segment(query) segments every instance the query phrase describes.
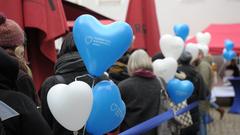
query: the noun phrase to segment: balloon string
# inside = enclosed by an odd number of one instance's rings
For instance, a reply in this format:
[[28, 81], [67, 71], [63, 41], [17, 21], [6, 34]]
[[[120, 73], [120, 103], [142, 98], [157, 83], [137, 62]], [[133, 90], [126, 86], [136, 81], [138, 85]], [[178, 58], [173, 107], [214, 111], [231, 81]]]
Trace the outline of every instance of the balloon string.
[[73, 131], [73, 135], [78, 135], [78, 131]]
[[95, 84], [95, 78], [93, 78], [92, 87], [93, 88]]
[[89, 74], [85, 74], [80, 76], [75, 77], [75, 81], [79, 81], [77, 80], [84, 77], [88, 77], [87, 76], [93, 79], [95, 78], [91, 75]]
[[83, 131], [83, 135], [85, 135], [86, 129], [86, 125], [84, 125]]
[[92, 89], [95, 84], [95, 77], [89, 74], [85, 74], [80, 76], [75, 77], [75, 81], [78, 81], [80, 78], [87, 77], [87, 76], [93, 79], [92, 85]]

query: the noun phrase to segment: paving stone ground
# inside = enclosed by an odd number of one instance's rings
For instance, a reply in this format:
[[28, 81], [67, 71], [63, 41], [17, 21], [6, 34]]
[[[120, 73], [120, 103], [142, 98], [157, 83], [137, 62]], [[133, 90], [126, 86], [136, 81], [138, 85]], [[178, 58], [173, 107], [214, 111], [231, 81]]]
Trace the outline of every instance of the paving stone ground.
[[214, 119], [214, 121], [210, 124], [208, 126], [208, 135], [240, 135], [240, 113], [239, 115], [233, 114], [228, 113], [229, 108], [224, 108], [225, 110], [225, 114], [223, 119], [221, 120], [220, 121], [219, 114], [219, 113], [213, 109], [210, 110], [210, 114]]

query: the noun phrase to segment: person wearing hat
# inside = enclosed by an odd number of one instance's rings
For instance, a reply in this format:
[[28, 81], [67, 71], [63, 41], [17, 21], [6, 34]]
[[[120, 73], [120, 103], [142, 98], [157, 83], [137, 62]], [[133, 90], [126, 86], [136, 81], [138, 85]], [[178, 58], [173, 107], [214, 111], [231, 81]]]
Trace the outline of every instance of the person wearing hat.
[[0, 47], [0, 103], [0, 133], [4, 134], [5, 135], [52, 135], [52, 132], [50, 128], [45, 120], [39, 111], [38, 111], [36, 106], [30, 98], [23, 94], [19, 92], [17, 92], [11, 89], [14, 89], [16, 84], [15, 82], [17, 78], [19, 70], [19, 65], [17, 60], [13, 57], [8, 54], [5, 50]]
[[29, 69], [25, 61], [24, 63], [23, 59], [18, 57], [15, 53], [16, 47], [18, 51], [18, 49], [21, 45], [22, 47], [24, 43], [24, 32], [20, 26], [14, 21], [5, 17], [3, 13], [0, 13], [0, 47], [1, 47], [7, 51], [10, 55], [16, 57], [14, 58], [18, 60], [19, 66], [20, 68], [19, 69], [18, 76], [16, 82], [16, 88], [13, 89], [26, 95], [32, 99], [34, 101], [36, 105], [39, 105], [40, 104], [35, 89], [32, 79], [29, 75]]

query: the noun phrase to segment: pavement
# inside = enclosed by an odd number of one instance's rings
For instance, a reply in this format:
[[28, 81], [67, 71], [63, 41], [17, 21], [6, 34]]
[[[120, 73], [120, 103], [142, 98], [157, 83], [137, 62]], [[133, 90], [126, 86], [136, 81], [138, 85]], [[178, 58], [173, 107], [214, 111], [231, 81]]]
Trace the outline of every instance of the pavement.
[[214, 120], [213, 122], [208, 125], [208, 135], [240, 135], [240, 114], [232, 114], [228, 113], [229, 108], [224, 108], [225, 112], [225, 114], [222, 120], [220, 120], [219, 114], [216, 110], [212, 109], [210, 109], [210, 114]]

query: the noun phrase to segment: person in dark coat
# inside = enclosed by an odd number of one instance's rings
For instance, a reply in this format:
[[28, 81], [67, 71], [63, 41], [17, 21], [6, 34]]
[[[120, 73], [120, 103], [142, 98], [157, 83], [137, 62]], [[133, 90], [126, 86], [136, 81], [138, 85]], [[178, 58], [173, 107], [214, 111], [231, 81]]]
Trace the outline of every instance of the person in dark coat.
[[[83, 81], [87, 83], [91, 86], [92, 86], [93, 80], [92, 78], [86, 75], [87, 74], [88, 74], [87, 70], [83, 62], [78, 53], [75, 45], [73, 40], [73, 36], [72, 33], [68, 33], [66, 36], [59, 53], [57, 61], [55, 65], [55, 74], [49, 77], [45, 80], [41, 86], [40, 91], [40, 95], [42, 106], [42, 113], [44, 117], [45, 118], [52, 129], [55, 135], [71, 135], [74, 133], [73, 132], [66, 129], [59, 124], [53, 116], [50, 111], [47, 102], [47, 94], [51, 87], [52, 87], [57, 84], [61, 83], [68, 84], [74, 81], [76, 77], [84, 75], [84, 77], [78, 78], [78, 80]], [[95, 79], [95, 83], [96, 83], [100, 80], [105, 79], [107, 79], [107, 77], [103, 76], [104, 77]]]
[[130, 53], [127, 51], [117, 62], [110, 67], [108, 71], [109, 75], [109, 78], [113, 81], [114, 81], [115, 84], [117, 84], [123, 80], [127, 79], [129, 76], [127, 70], [127, 64], [129, 57]]
[[[52, 135], [52, 132], [50, 128], [45, 120], [42, 116], [40, 112], [38, 111], [36, 106], [30, 98], [20, 93], [13, 90], [12, 89], [16, 88], [16, 84], [15, 81], [16, 81], [19, 69], [17, 60], [12, 57], [5, 52], [1, 47], [0, 50], [0, 99], [1, 103], [0, 115], [2, 130], [1, 132], [5, 133], [5, 135]], [[3, 111], [5, 105], [9, 108], [6, 110], [13, 110], [10, 112], [14, 112], [15, 115], [7, 119], [6, 117], [3, 121], [4, 116], [6, 116], [8, 111]]]
[[[205, 88], [206, 86], [202, 77], [195, 69], [190, 63], [192, 58], [192, 56], [189, 52], [185, 51], [184, 51], [180, 57], [178, 61], [179, 65], [178, 70], [178, 72], [182, 72], [186, 74], [186, 78], [184, 78], [184, 80], [188, 80], [192, 82], [194, 86], [194, 90], [193, 93], [190, 98], [187, 99], [187, 103], [189, 104], [194, 102], [196, 101], [205, 100], [207, 95], [207, 90]], [[197, 107], [189, 111], [192, 117], [193, 123], [193, 125], [184, 129], [181, 130], [181, 134], [184, 135], [197, 135], [197, 134], [199, 130], [199, 121], [200, 115], [199, 108]], [[206, 91], [204, 91], [205, 89]]]
[[6, 135], [5, 132], [2, 122], [1, 118], [0, 120], [0, 135]]
[[232, 59], [228, 66], [227, 65], [226, 69], [234, 71], [233, 72], [233, 76], [235, 77], [239, 77], [240, 76], [239, 69], [236, 63], [236, 59]]
[[0, 13], [0, 46], [4, 49], [11, 55], [15, 57], [18, 61], [20, 69], [19, 67], [19, 69], [18, 76], [16, 82], [16, 89], [13, 90], [15, 90], [22, 93], [26, 95], [34, 101], [36, 105], [39, 105], [38, 99], [35, 88], [33, 82], [32, 78], [28, 75], [27, 66], [28, 65], [24, 65], [20, 59], [15, 55], [15, 49], [19, 46], [23, 45], [24, 43], [24, 32], [18, 24], [14, 21], [10, 19], [7, 19], [4, 15]]
[[[121, 132], [126, 130], [157, 115], [158, 115], [160, 107], [160, 102], [161, 86], [158, 79], [156, 77], [153, 72], [152, 62], [150, 57], [148, 55], [144, 50], [136, 50], [136, 51], [132, 53], [129, 59], [128, 64], [128, 70], [130, 77], [127, 79], [122, 81], [117, 85], [119, 86], [122, 98], [126, 105], [126, 114], [124, 119], [120, 127]], [[146, 133], [143, 134], [145, 135], [157, 135], [157, 128], [151, 130]]]

